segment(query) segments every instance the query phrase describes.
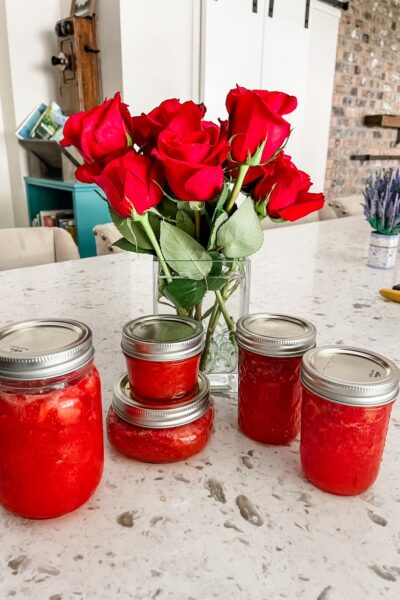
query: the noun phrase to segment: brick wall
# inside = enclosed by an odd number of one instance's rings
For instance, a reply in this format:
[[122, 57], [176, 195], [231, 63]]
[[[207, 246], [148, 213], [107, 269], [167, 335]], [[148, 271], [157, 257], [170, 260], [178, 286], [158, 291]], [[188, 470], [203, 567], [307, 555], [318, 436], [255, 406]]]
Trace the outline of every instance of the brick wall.
[[[364, 115], [383, 114], [400, 114], [400, 0], [350, 0], [350, 9], [342, 14], [339, 32], [331, 124], [325, 188], [328, 200], [361, 193], [367, 176], [381, 167], [400, 167], [400, 145], [396, 146], [397, 130], [363, 126]], [[349, 160], [352, 154], [399, 155], [399, 160], [391, 161], [374, 161], [364, 162]]]

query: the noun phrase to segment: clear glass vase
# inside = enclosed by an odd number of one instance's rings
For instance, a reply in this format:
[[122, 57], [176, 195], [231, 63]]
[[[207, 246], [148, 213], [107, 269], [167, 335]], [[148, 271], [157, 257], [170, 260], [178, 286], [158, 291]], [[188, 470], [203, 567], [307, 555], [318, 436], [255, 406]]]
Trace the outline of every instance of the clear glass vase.
[[[171, 270], [172, 284], [165, 274], [158, 260], [154, 258], [153, 277], [153, 310], [155, 314], [179, 314], [201, 320], [206, 332], [206, 343], [201, 362], [201, 370], [208, 376], [212, 389], [227, 392], [237, 392], [237, 361], [238, 355], [235, 334], [236, 323], [238, 319], [249, 312], [249, 301], [251, 266], [250, 259], [221, 259], [220, 263], [204, 280], [195, 280], [179, 275], [177, 271]], [[174, 261], [174, 265], [181, 273], [185, 271], [184, 264], [190, 261]], [[177, 262], [182, 263], [182, 268], [178, 267]]]

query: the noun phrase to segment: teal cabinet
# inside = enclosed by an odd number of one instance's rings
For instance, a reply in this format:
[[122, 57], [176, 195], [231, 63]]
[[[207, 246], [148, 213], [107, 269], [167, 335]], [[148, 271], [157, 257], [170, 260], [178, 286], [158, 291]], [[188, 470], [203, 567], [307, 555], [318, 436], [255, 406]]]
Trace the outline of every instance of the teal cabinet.
[[35, 216], [43, 210], [72, 209], [74, 214], [77, 242], [81, 258], [96, 256], [95, 240], [92, 230], [95, 225], [106, 223], [111, 221], [107, 202], [103, 200], [99, 193], [103, 195], [100, 189], [95, 185], [46, 179], [30, 177], [25, 177], [28, 207], [29, 220], [31, 224]]

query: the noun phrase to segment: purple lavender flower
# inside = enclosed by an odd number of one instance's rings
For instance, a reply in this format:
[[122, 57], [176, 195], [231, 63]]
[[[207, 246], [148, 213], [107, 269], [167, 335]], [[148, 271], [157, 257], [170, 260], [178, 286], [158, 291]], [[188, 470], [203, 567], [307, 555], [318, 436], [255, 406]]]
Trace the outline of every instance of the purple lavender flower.
[[364, 214], [366, 218], [376, 232], [386, 235], [395, 235], [400, 233], [400, 174], [399, 170], [393, 171], [381, 171], [376, 174], [375, 179], [371, 176], [368, 181], [363, 193], [365, 201], [364, 208]]

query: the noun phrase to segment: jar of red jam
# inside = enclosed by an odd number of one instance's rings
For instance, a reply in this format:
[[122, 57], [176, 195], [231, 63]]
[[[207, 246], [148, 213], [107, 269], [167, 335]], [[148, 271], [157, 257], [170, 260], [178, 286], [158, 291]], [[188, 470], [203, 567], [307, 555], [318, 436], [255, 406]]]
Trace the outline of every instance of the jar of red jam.
[[143, 404], [140, 400], [132, 396], [127, 375], [122, 376], [115, 384], [112, 405], [109, 410], [107, 421], [108, 439], [115, 449], [127, 456], [143, 462], [156, 463], [166, 463], [184, 460], [200, 452], [207, 444], [211, 435], [214, 417], [214, 409], [210, 394], [209, 382], [205, 376], [200, 374], [198, 380], [198, 384], [190, 396], [182, 400], [166, 406], [158, 401]]
[[237, 341], [239, 348], [239, 377], [238, 420], [240, 430], [251, 439], [266, 444], [288, 444], [298, 435], [300, 426], [301, 392], [300, 373], [302, 356], [306, 351], [315, 346], [316, 330], [313, 324], [303, 319], [286, 315], [276, 314], [260, 313], [245, 316], [239, 319], [237, 326]]
[[8, 325], [0, 330], [0, 504], [6, 509], [24, 517], [40, 519], [60, 516], [81, 506], [91, 495], [100, 481], [103, 468], [103, 439], [100, 378], [93, 361], [92, 333], [87, 326], [77, 321], [53, 319], [40, 319]]
[[192, 319], [171, 315], [153, 315], [138, 318], [125, 324], [122, 333], [122, 348], [126, 358], [128, 374], [132, 393], [136, 396], [144, 399], [175, 400], [179, 399], [190, 393], [195, 389], [199, 372], [199, 365], [202, 351], [204, 347], [204, 331], [201, 323]]
[[357, 348], [332, 346], [312, 350], [304, 356], [301, 376], [304, 389], [303, 394], [301, 430], [301, 463], [305, 476], [315, 485], [325, 491], [341, 495], [354, 495], [362, 493], [373, 484], [378, 474], [383, 452], [391, 409], [397, 395], [399, 386], [399, 371], [394, 363], [378, 354]]

